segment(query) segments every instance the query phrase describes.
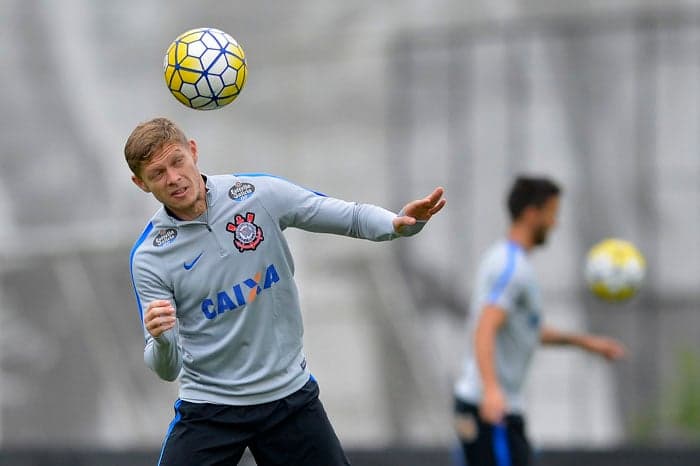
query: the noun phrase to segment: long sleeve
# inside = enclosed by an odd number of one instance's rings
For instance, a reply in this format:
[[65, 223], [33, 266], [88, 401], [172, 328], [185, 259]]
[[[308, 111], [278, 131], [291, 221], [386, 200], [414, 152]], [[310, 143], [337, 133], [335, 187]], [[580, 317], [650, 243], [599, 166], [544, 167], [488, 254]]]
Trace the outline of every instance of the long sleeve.
[[182, 353], [178, 343], [177, 326], [165, 332], [156, 339], [148, 335], [144, 351], [144, 360], [147, 366], [151, 369], [162, 379], [168, 381], [174, 381], [179, 375], [182, 365]]
[[381, 207], [373, 205], [346, 201], [330, 197], [311, 191], [279, 178], [269, 178], [276, 193], [270, 207], [273, 211], [273, 216], [279, 217], [281, 228], [294, 227], [314, 232], [329, 233], [375, 241], [384, 241], [393, 239], [399, 236], [394, 230], [392, 221], [396, 217], [395, 213]]
[[141, 323], [149, 303], [155, 300], [169, 300], [176, 309], [177, 325], [154, 340], [144, 327], [144, 362], [162, 379], [179, 381], [179, 399], [231, 405], [253, 405], [281, 399], [307, 384], [311, 373], [303, 347], [303, 323], [298, 291], [294, 278], [294, 262], [283, 230], [293, 227], [313, 232], [328, 233], [376, 241], [389, 240], [408, 233], [394, 231], [395, 213], [377, 206], [331, 198], [270, 175], [250, 174], [246, 175], [213, 175], [207, 177], [207, 216], [202, 220], [183, 222], [171, 218], [163, 208], [158, 210], [132, 250], [131, 272]]
[[[158, 338], [153, 338], [146, 329], [143, 322], [145, 310], [150, 302], [159, 299], [167, 300], [175, 304], [172, 288], [165, 283], [162, 277], [157, 274], [158, 264], [149, 256], [136, 254], [136, 250], [152, 227], [150, 224], [132, 251], [130, 267], [133, 287], [145, 340], [144, 355], [144, 362], [151, 369], [163, 380], [172, 381], [177, 378], [182, 367], [182, 352], [179, 344], [178, 325], [160, 335]], [[147, 263], [150, 259], [151, 263]]]

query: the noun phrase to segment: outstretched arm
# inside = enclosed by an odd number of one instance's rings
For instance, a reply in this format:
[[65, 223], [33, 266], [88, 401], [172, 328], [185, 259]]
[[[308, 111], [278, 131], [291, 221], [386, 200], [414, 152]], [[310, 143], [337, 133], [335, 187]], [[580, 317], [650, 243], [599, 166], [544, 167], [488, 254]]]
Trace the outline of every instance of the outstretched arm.
[[272, 216], [278, 218], [281, 229], [293, 227], [315, 232], [336, 234], [375, 241], [387, 241], [402, 236], [410, 236], [419, 232], [430, 217], [439, 211], [446, 204], [443, 198], [444, 188], [436, 188], [429, 196], [407, 203], [398, 215], [394, 212], [372, 204], [346, 201], [303, 188], [289, 181], [273, 177], [267, 177], [263, 180], [269, 189], [265, 198], [266, 208]]
[[437, 187], [429, 195], [424, 198], [412, 201], [405, 205], [397, 217], [393, 221], [394, 231], [399, 234], [406, 234], [406, 230], [410, 230], [410, 227], [415, 225], [419, 222], [423, 223], [427, 222], [430, 218], [441, 210], [446, 205], [446, 199], [443, 198], [445, 188]]
[[575, 346], [604, 357], [609, 360], [615, 360], [624, 357], [626, 352], [624, 346], [616, 340], [608, 337], [586, 334], [569, 333], [560, 331], [543, 325], [540, 335], [540, 341], [546, 345], [564, 345]]

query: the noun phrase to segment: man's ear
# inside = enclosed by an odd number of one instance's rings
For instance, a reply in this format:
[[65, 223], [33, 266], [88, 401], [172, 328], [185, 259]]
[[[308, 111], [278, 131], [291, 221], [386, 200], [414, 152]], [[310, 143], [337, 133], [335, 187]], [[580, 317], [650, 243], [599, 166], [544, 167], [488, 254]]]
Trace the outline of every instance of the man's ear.
[[539, 215], [541, 209], [533, 205], [528, 205], [523, 211], [521, 217], [526, 223], [531, 224], [535, 223]]
[[190, 139], [189, 142], [189, 147], [193, 157], [195, 164], [198, 162], [198, 153], [196, 141], [194, 139]]
[[140, 189], [147, 193], [148, 193], [152, 192], [150, 190], [147, 186], [142, 179], [135, 175], [131, 175], [133, 176], [131, 178], [133, 183], [137, 185]]

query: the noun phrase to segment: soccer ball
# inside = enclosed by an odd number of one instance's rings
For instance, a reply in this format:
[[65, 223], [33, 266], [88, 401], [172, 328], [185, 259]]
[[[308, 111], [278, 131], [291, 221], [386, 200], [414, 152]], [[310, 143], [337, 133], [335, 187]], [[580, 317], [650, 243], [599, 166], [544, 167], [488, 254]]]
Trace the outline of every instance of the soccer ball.
[[644, 277], [645, 269], [645, 258], [632, 243], [621, 239], [609, 238], [594, 245], [588, 252], [585, 271], [585, 277], [591, 291], [598, 297], [608, 301], [623, 301], [633, 296], [639, 288]]
[[164, 58], [164, 74], [166, 85], [174, 97], [183, 104], [191, 108], [201, 110], [210, 110], [224, 107], [235, 100], [246, 83], [247, 71], [245, 55], [243, 49], [229, 34], [215, 28], [199, 28], [186, 31], [175, 39], [168, 48]]

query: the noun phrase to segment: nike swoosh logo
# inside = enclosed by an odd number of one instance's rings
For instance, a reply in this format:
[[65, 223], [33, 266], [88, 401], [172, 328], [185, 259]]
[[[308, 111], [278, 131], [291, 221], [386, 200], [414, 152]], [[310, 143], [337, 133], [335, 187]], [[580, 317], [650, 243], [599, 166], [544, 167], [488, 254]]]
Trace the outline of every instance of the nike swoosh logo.
[[183, 266], [185, 270], [189, 270], [193, 268], [198, 261], [202, 256], [204, 252], [201, 252], [193, 261], [189, 263], [185, 262], [183, 265]]

